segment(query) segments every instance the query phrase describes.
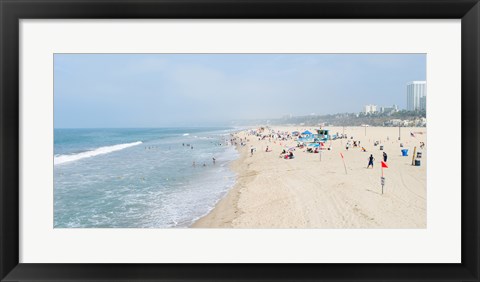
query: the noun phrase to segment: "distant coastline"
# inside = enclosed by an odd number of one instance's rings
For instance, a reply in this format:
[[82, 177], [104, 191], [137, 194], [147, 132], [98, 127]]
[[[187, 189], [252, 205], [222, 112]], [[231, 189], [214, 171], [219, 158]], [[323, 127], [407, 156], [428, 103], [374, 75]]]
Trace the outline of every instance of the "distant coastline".
[[314, 114], [294, 116], [295, 115], [286, 115], [280, 118], [245, 120], [238, 120], [234, 123], [243, 124], [250, 124], [250, 126], [254, 126], [258, 124], [277, 126], [341, 126], [350, 127], [367, 125], [371, 126], [384, 127], [400, 126], [401, 127], [426, 127], [427, 123], [425, 110], [417, 111], [412, 111], [400, 110], [393, 112], [386, 112], [382, 113], [378, 112], [372, 113], [340, 113], [321, 115]]

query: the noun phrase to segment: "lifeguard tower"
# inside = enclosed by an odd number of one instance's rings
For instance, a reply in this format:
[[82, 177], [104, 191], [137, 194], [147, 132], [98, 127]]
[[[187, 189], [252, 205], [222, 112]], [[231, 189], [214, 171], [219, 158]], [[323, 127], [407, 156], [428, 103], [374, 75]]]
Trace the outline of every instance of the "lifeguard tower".
[[333, 140], [336, 139], [336, 135], [330, 135], [330, 130], [326, 129], [318, 129], [317, 132], [318, 133], [317, 138], [321, 141]]

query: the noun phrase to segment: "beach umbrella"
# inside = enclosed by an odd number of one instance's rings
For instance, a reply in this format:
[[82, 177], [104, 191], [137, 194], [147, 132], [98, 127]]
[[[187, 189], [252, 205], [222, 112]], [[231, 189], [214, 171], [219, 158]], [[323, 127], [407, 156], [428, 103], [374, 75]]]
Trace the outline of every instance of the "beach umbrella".
[[313, 133], [307, 130], [303, 132], [302, 135], [312, 135]]

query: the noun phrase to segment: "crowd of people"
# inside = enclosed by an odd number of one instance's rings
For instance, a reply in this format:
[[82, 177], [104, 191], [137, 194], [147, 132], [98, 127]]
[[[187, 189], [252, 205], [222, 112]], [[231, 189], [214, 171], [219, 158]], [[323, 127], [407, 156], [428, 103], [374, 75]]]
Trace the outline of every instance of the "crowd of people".
[[[304, 137], [300, 133], [296, 132], [281, 131], [279, 130], [275, 131], [270, 129], [267, 127], [263, 127], [255, 130], [249, 130], [247, 135], [256, 138], [260, 141], [264, 141], [281, 146], [282, 150], [279, 155], [280, 158], [285, 159], [292, 159], [295, 157], [293, 152], [297, 149], [303, 149], [304, 152], [311, 153], [318, 153], [322, 150], [331, 150], [331, 145], [331, 141], [325, 142], [319, 142], [315, 144], [306, 144], [302, 142], [297, 142], [296, 146], [288, 148], [290, 141], [298, 141], [298, 138]], [[355, 140], [353, 136], [347, 137], [346, 133], [340, 135], [337, 133], [336, 139], [349, 139], [345, 144], [345, 150], [348, 151], [353, 148], [360, 149], [361, 152], [368, 152], [365, 145], [359, 140]], [[372, 142], [373, 147], [380, 146], [382, 160], [386, 163], [388, 159], [387, 153], [383, 150], [383, 146], [379, 140], [370, 141]], [[375, 158], [372, 152], [367, 159], [367, 168], [373, 168], [375, 162]], [[265, 151], [266, 152], [272, 152], [274, 147], [267, 145]], [[250, 156], [253, 156], [256, 149], [251, 146], [250, 149]], [[420, 142], [419, 148], [422, 149], [425, 147], [425, 142]], [[247, 137], [242, 141], [247, 143]], [[387, 137], [387, 141], [390, 141], [389, 137]], [[403, 142], [400, 146], [403, 147]], [[329, 142], [330, 144], [325, 144]]]
[[[266, 153], [273, 152], [274, 148], [280, 145], [281, 151], [279, 157], [287, 160], [295, 158], [294, 151], [298, 149], [308, 153], [319, 153], [323, 150], [331, 150], [331, 144], [332, 140], [325, 142], [321, 142], [306, 144], [298, 140], [304, 136], [297, 132], [274, 130], [267, 127], [259, 127], [261, 128], [244, 131], [246, 134], [242, 137], [235, 133], [230, 134], [229, 138], [225, 139], [225, 145], [235, 146], [239, 146], [243, 147], [248, 145], [251, 138], [255, 138], [256, 140], [268, 142], [264, 151]], [[346, 134], [336, 135], [336, 139], [348, 139], [348, 140], [345, 144], [345, 150], [348, 151], [355, 148], [360, 149], [361, 152], [367, 152], [366, 146], [364, 146], [360, 140], [356, 140], [352, 135], [348, 138]], [[382, 160], [386, 163], [388, 159], [387, 153], [383, 150], [383, 146], [380, 141], [376, 140], [371, 142], [374, 147], [379, 146], [382, 151]], [[367, 159], [367, 168], [374, 168], [375, 158], [373, 152]], [[258, 149], [250, 144], [249, 149], [249, 154], [252, 158]], [[419, 146], [422, 150], [425, 146], [425, 142], [420, 142]], [[193, 145], [189, 144], [181, 144], [192, 149], [193, 149]], [[216, 161], [215, 157], [212, 157], [212, 164], [215, 165]], [[296, 146], [291, 146], [293, 142], [297, 142]], [[196, 165], [195, 160], [192, 165], [194, 168]], [[401, 143], [399, 147], [403, 147], [403, 143]], [[202, 166], [206, 166], [205, 161]], [[387, 136], [387, 142], [389, 139]]]

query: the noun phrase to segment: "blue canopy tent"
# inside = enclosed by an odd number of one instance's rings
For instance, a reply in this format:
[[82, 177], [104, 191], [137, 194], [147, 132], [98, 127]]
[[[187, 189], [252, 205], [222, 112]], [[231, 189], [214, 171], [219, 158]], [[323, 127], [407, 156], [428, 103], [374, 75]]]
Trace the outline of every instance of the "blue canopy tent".
[[313, 135], [308, 135], [310, 136], [302, 137], [297, 139], [297, 142], [304, 142], [306, 143], [315, 142], [315, 137], [314, 139]]
[[302, 135], [312, 135], [313, 133], [307, 130], [303, 132]]

